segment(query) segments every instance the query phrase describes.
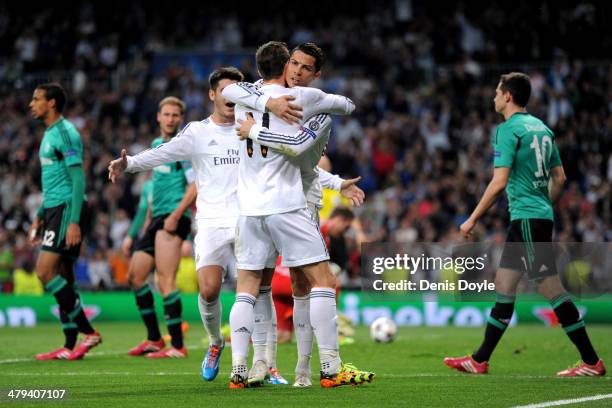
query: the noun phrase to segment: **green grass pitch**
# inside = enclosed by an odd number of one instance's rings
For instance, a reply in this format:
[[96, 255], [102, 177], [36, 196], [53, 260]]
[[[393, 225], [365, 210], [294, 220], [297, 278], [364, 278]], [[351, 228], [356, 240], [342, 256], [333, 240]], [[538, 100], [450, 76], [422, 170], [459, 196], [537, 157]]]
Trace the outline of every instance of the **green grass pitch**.
[[[266, 386], [254, 389], [228, 390], [231, 349], [224, 350], [220, 375], [213, 383], [203, 382], [199, 372], [205, 349], [203, 327], [193, 322], [185, 340], [190, 353], [188, 358], [179, 360], [151, 360], [126, 356], [126, 352], [143, 338], [144, 328], [138, 323], [100, 323], [96, 326], [102, 333], [104, 342], [82, 361], [36, 362], [32, 355], [61, 345], [62, 337], [58, 324], [43, 324], [33, 328], [0, 328], [0, 389], [15, 388], [68, 389], [67, 399], [47, 404], [60, 407], [130, 407], [199, 406], [203, 407], [308, 406], [380, 407], [385, 406], [442, 407], [512, 406], [612, 393], [612, 376], [601, 378], [556, 378], [554, 374], [578, 360], [578, 354], [561, 329], [526, 325], [510, 328], [492, 357], [490, 375], [477, 376], [453, 372], [442, 364], [442, 358], [447, 355], [458, 356], [472, 351], [480, 342], [483, 330], [479, 328], [401, 328], [395, 342], [388, 344], [376, 344], [370, 340], [365, 327], [358, 327], [355, 344], [340, 348], [343, 360], [377, 373], [375, 382], [361, 386], [321, 389], [317, 382], [312, 389], [295, 389], [289, 386]], [[587, 328], [601, 357], [612, 367], [612, 326], [592, 325]], [[281, 373], [291, 382], [296, 357], [295, 344], [279, 345], [278, 364]], [[612, 398], [584, 403], [578, 406], [598, 407], [612, 406]], [[318, 380], [318, 357], [315, 352], [313, 359], [314, 380]], [[46, 404], [19, 402], [7, 406], [42, 406]]]

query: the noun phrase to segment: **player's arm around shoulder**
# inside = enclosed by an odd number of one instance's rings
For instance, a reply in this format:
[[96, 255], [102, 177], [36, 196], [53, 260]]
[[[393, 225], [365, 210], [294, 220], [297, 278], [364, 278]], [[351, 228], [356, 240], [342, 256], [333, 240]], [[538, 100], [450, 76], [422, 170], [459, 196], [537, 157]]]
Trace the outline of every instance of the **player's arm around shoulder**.
[[312, 115], [320, 113], [327, 113], [335, 115], [351, 115], [355, 109], [355, 104], [351, 99], [341, 95], [329, 94], [317, 88], [295, 87], [294, 88], [299, 94], [299, 99], [304, 101], [304, 105], [309, 107], [313, 111], [308, 113]]
[[225, 87], [222, 91], [223, 97], [233, 103], [242, 105], [259, 111], [264, 112], [266, 108], [266, 104], [270, 98], [270, 95], [264, 93], [257, 88], [254, 84], [247, 82], [236, 82]]
[[299, 129], [295, 134], [286, 134], [272, 131], [269, 129], [256, 124], [253, 120], [242, 121], [238, 120], [240, 127], [238, 130], [239, 135], [247, 137], [258, 143], [288, 156], [299, 156], [305, 152], [313, 146], [320, 136], [330, 131], [332, 121], [330, 115], [322, 113], [309, 118]]

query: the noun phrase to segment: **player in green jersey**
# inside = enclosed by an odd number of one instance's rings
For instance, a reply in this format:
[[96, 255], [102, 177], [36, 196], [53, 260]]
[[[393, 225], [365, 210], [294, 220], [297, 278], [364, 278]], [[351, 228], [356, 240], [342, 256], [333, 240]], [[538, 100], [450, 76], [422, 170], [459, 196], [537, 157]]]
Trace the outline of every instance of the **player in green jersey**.
[[488, 319], [483, 343], [473, 355], [457, 358], [446, 358], [443, 363], [456, 370], [478, 374], [488, 373], [488, 361], [512, 318], [517, 286], [524, 272], [537, 283], [538, 291], [549, 300], [561, 325], [580, 353], [582, 361], [572, 368], [558, 372], [558, 376], [600, 376], [605, 374], [604, 362], [599, 359], [588, 337], [584, 322], [577, 308], [563, 287], [557, 272], [552, 248], [553, 220], [553, 204], [559, 196], [566, 178], [552, 132], [541, 120], [529, 114], [526, 109], [531, 92], [530, 78], [522, 73], [512, 73], [501, 76], [494, 100], [496, 112], [502, 115], [505, 120], [497, 129], [493, 142], [494, 150], [494, 175], [473, 213], [460, 227], [463, 236], [468, 237], [477, 222], [496, 201], [503, 191], [507, 192], [511, 224], [495, 281], [497, 299]]
[[[83, 168], [83, 148], [80, 136], [74, 125], [65, 119], [62, 114], [67, 99], [64, 89], [58, 84], [51, 83], [38, 86], [35, 90], [29, 106], [34, 117], [43, 121], [47, 128], [40, 143], [39, 156], [41, 165], [43, 202], [33, 223], [30, 232], [30, 240], [33, 245], [41, 245], [36, 265], [37, 275], [57, 300], [65, 339], [64, 347], [35, 357], [39, 360], [66, 359], [74, 360], [82, 358], [90, 349], [101, 343], [101, 335], [93, 329], [85, 314], [74, 286], [73, 265], [79, 253], [85, 221], [88, 217], [84, 214], [85, 182]], [[84, 334], [84, 340], [75, 348], [78, 331]]]
[[[186, 357], [187, 351], [183, 344], [182, 321], [182, 306], [179, 292], [176, 287], [176, 275], [180, 259], [180, 250], [182, 243], [191, 232], [191, 212], [188, 207], [195, 201], [197, 192], [193, 179], [190, 162], [176, 162], [165, 164], [154, 168], [150, 187], [150, 202], [151, 220], [144, 234], [133, 244], [133, 252], [128, 273], [128, 279], [135, 294], [137, 306], [147, 329], [147, 339], [129, 351], [129, 355], [136, 356], [146, 355], [152, 358], [177, 358]], [[157, 117], [161, 135], [152, 142], [151, 148], [155, 148], [168, 141], [175, 136], [183, 119], [185, 105], [179, 98], [167, 97], [160, 102]], [[157, 282], [160, 292], [164, 299], [164, 315], [173, 346], [164, 350], [165, 343], [161, 335], [154, 306], [154, 298], [147, 280], [154, 269], [157, 273]], [[146, 202], [141, 202], [142, 206], [149, 206], [149, 200], [143, 190]], [[130, 247], [132, 242], [124, 242], [124, 250]], [[142, 211], [139, 204], [139, 217], [143, 218]], [[136, 227], [140, 221], [137, 217], [135, 221]], [[134, 238], [134, 232], [132, 228], [130, 235]]]

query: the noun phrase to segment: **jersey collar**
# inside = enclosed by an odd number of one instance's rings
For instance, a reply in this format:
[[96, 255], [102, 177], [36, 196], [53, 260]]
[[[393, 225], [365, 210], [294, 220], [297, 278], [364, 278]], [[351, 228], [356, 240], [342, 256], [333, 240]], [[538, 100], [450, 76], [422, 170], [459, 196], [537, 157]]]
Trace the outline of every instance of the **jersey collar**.
[[64, 118], [63, 116], [59, 116], [58, 120], [56, 121], [52, 124], [46, 129], [48, 131], [55, 127], [57, 124], [61, 122]]
[[520, 111], [513, 113], [509, 119], [511, 119], [517, 115], [526, 115], [530, 114], [526, 111]]

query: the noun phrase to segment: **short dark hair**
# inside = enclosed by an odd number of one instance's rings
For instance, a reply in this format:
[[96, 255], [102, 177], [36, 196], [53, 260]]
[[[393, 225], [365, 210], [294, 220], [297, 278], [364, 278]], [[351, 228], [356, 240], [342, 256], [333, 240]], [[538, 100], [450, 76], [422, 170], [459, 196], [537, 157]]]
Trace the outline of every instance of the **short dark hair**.
[[521, 107], [526, 107], [531, 95], [531, 88], [530, 77], [524, 73], [516, 72], [505, 74], [500, 77], [500, 90], [504, 92], [509, 92], [512, 96], [515, 104]]
[[65, 91], [61, 85], [57, 83], [47, 83], [39, 85], [36, 89], [44, 90], [45, 94], [45, 98], [48, 102], [53, 99], [55, 100], [55, 108], [58, 113], [62, 113], [66, 104], [67, 96]]
[[240, 82], [244, 80], [244, 76], [237, 68], [229, 66], [230, 67], [221, 67], [216, 69], [210, 74], [208, 79], [209, 85], [211, 90], [216, 90], [220, 81], [223, 79], [227, 79], [234, 80]]
[[325, 62], [325, 57], [323, 52], [321, 48], [314, 43], [310, 42], [302, 43], [298, 45], [291, 50], [291, 56], [295, 51], [300, 51], [315, 58], [315, 73], [320, 71]]
[[329, 219], [336, 217], [340, 217], [346, 220], [352, 221], [355, 217], [353, 211], [349, 208], [345, 206], [338, 206], [333, 209], [329, 217]]
[[275, 41], [271, 41], [257, 48], [256, 59], [257, 69], [264, 80], [268, 80], [274, 78], [278, 78], [283, 74], [285, 66], [290, 57], [287, 45], [283, 42]]

